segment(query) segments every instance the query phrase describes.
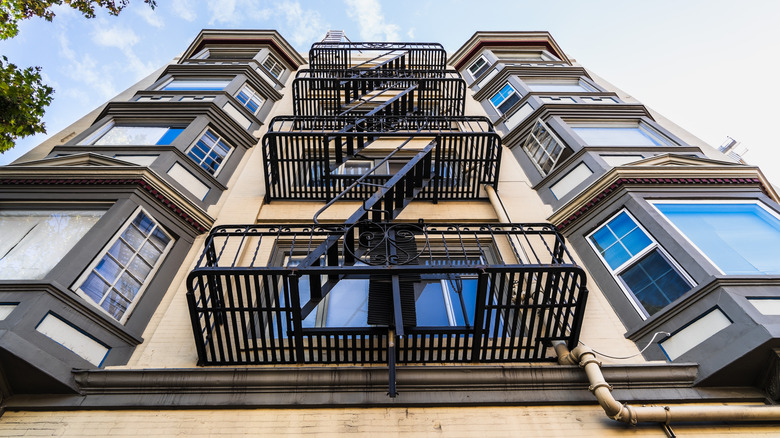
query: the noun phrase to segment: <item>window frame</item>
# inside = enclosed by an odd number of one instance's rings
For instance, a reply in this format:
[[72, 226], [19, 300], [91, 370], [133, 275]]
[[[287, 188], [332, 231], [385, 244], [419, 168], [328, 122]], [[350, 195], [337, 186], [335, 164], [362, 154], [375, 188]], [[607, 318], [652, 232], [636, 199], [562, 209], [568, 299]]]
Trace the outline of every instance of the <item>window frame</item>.
[[[736, 199], [727, 200], [721, 199], [698, 199], [692, 200], [676, 199], [672, 200], [656, 199], [647, 201], [654, 209], [674, 230], [718, 271], [722, 275], [752, 275], [750, 274], [730, 274], [726, 272], [716, 263], [660, 210], [656, 204], [720, 204], [743, 205], [755, 205], [762, 209], [780, 222], [780, 213], [773, 210], [763, 202], [757, 199], [736, 200]], [[773, 274], [758, 273], [753, 275], [771, 275]]]
[[[139, 205], [122, 224], [103, 248], [98, 253], [70, 287], [79, 296], [110, 318], [124, 325], [132, 314], [137, 304], [142, 298], [148, 287], [152, 282], [177, 240], [173, 234], [166, 230], [164, 226], [145, 209]], [[107, 256], [109, 251], [136, 219], [142, 213], [156, 224], [155, 230], [160, 229], [170, 240], [149, 272], [135, 295], [120, 319], [117, 319], [81, 289], [84, 284], [101, 261]], [[109, 286], [109, 291], [102, 297], [101, 301], [105, 300], [116, 281]], [[123, 265], [122, 270], [118, 275], [117, 279], [125, 272], [129, 270]], [[140, 247], [138, 252], [134, 252], [133, 258], [140, 252]]]
[[[484, 55], [480, 55], [478, 59], [473, 62], [467, 69], [471, 77], [475, 80], [482, 76], [490, 70], [490, 65]], [[480, 61], [485, 62], [477, 68], [477, 72], [484, 67], [486, 69], [478, 75], [471, 69]]]
[[[522, 96], [511, 83], [508, 81], [503, 84], [500, 89], [487, 99], [500, 116], [502, 116], [509, 113], [509, 112], [521, 99], [522, 101]], [[494, 104], [493, 99], [507, 87], [510, 87], [513, 93], [508, 95], [503, 99], [499, 105]], [[511, 98], [513, 94], [516, 95], [518, 100], [506, 109], [506, 111], [502, 111], [500, 108], [505, 102]]]
[[[220, 173], [224, 163], [228, 161], [229, 158], [232, 154], [235, 148], [229, 143], [223, 140], [223, 136], [219, 135], [214, 129], [208, 126], [200, 132], [200, 133], [184, 152], [184, 153], [188, 158], [193, 163], [200, 169], [212, 176], [215, 177]], [[209, 131], [217, 138], [217, 142], [220, 142], [228, 147], [228, 151], [222, 159], [213, 173], [201, 165], [206, 160], [208, 153], [206, 155], [200, 162], [196, 161], [196, 157], [191, 156], [190, 153], [197, 144]], [[213, 148], [208, 151], [209, 152], [213, 151]]]
[[[603, 120], [595, 119], [582, 119], [564, 118], [563, 122], [571, 131], [579, 142], [586, 147], [597, 147], [601, 146], [608, 147], [665, 147], [680, 146], [679, 143], [661, 132], [645, 120], [639, 119], [620, 120], [610, 119]], [[621, 144], [617, 145], [607, 144], [590, 144], [577, 132], [575, 128], [636, 128], [655, 144], [651, 145], [641, 145]]]
[[[538, 118], [529, 132], [527, 138], [521, 147], [540, 173], [545, 177], [553, 172], [558, 167], [561, 162], [561, 157], [567, 149], [573, 153], [573, 150], [563, 142], [544, 120]], [[546, 148], [542, 148], [542, 143], [538, 140], [534, 134], [536, 128], [540, 125], [545, 128], [547, 132], [558, 145], [561, 146], [561, 152], [554, 158], [553, 163], [549, 170], [545, 171], [537, 160], [536, 160], [527, 146], [533, 140], [544, 152], [544, 157], [552, 157], [552, 154], [549, 153]]]
[[[153, 122], [148, 125], [143, 125], [136, 123], [130, 123], [126, 124], [122, 123], [117, 123], [116, 119], [111, 119], [102, 125], [83, 140], [78, 143], [80, 145], [84, 145], [101, 147], [122, 146], [172, 146], [186, 128], [187, 126], [177, 127], [175, 123], [166, 125]], [[111, 144], [101, 145], [95, 144], [113, 129], [115, 127], [163, 128], [172, 129], [182, 129], [168, 144]], [[157, 141], [159, 142], [167, 133], [166, 131]]]
[[[567, 93], [572, 94], [601, 92], [596, 87], [586, 81], [584, 77], [580, 76], [574, 77], [532, 77], [520, 78], [529, 90], [529, 93], [541, 94], [548, 93]], [[535, 90], [531, 87], [536, 83], [543, 83], [549, 85], [556, 83], [559, 83], [567, 85], [576, 85], [583, 89], [578, 91], [562, 90], [553, 91], [545, 90]]]
[[[153, 91], [181, 92], [194, 91], [213, 92], [222, 91], [229, 85], [233, 78], [181, 78], [173, 76], [169, 78], [161, 84], [153, 89]], [[169, 90], [165, 87], [176, 81], [189, 81], [194, 82], [198, 81], [205, 82], [211, 82], [226, 81], [225, 85], [218, 89], [214, 88], [200, 88], [178, 89]]]
[[[626, 271], [652, 252], [657, 250], [661, 255], [669, 264], [689, 285], [690, 289], [694, 288], [697, 284], [693, 279], [679, 264], [631, 213], [628, 209], [622, 208], [602, 221], [590, 232], [585, 235], [585, 239], [590, 247], [606, 269], [609, 271], [612, 277], [631, 304], [643, 320], [647, 319], [651, 316], [645, 309], [643, 305], [635, 295], [620, 277]], [[613, 269], [600, 252], [593, 241], [592, 236], [602, 229], [609, 223], [623, 213], [626, 213], [628, 217], [632, 220], [638, 229], [642, 231], [651, 242], [648, 246], [644, 248], [617, 267]]]
[[[280, 80], [286, 69], [285, 65], [280, 62], [272, 53], [269, 53], [264, 60], [260, 63], [263, 68], [273, 76], [276, 80]], [[277, 75], [274, 72], [274, 70], [277, 66], [280, 69]], [[271, 65], [270, 67], [266, 65], [270, 61]]]
[[[239, 90], [234, 96], [237, 101], [245, 108], [254, 115], [256, 115], [259, 113], [266, 101], [266, 100], [263, 96], [247, 83], [244, 83]], [[253, 101], [253, 99], [260, 101], [257, 108], [254, 112], [248, 107], [249, 103]], [[248, 96], [246, 103], [242, 102], [238, 97], [242, 92]]]

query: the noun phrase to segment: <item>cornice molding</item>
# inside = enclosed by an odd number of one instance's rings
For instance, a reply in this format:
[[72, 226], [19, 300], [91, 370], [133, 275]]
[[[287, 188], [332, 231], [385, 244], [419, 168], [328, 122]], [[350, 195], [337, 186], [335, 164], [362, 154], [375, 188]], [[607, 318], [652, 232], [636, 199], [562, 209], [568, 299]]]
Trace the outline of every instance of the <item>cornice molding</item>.
[[219, 29], [203, 29], [184, 52], [180, 58], [186, 59], [197, 53], [208, 43], [219, 44], [250, 45], [269, 45], [293, 70], [297, 70], [300, 66], [306, 63], [306, 60], [294, 49], [292, 45], [275, 30], [247, 30], [235, 29], [231, 30]]
[[159, 203], [170, 211], [198, 234], [208, 231], [212, 227], [215, 220], [186, 196], [163, 180], [153, 171], [147, 168], [138, 166], [68, 166], [44, 165], [44, 160], [40, 160], [36, 166], [10, 166], [0, 167], [0, 186], [113, 186], [138, 186]]
[[550, 33], [545, 31], [527, 32], [503, 32], [484, 31], [477, 32], [462, 46], [449, 57], [448, 63], [454, 66], [459, 70], [484, 48], [493, 47], [509, 47], [540, 46], [551, 52], [562, 61], [570, 64], [571, 62], [552, 37]]
[[717, 161], [688, 158], [683, 161], [676, 156], [674, 160], [666, 153], [667, 163], [696, 163], [700, 165], [659, 165], [664, 156], [643, 160], [635, 164], [616, 167], [607, 172], [589, 187], [559, 209], [548, 218], [559, 230], [563, 230], [587, 215], [589, 211], [622, 188], [642, 186], [716, 186], [733, 187], [733, 185], [756, 186], [777, 203], [778, 195], [758, 168], [754, 166], [730, 165], [719, 164]]

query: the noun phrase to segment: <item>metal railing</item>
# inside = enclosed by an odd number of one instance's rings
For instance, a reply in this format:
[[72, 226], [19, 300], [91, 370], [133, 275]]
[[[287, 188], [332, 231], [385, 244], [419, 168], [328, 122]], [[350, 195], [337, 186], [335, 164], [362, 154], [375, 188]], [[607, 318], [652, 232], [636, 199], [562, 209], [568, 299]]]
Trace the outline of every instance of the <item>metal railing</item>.
[[[360, 327], [323, 327], [305, 323], [307, 300], [325, 290], [329, 282], [349, 280], [351, 288], [361, 284], [377, 284], [395, 274], [417, 291], [409, 295], [417, 298], [422, 287], [444, 281], [469, 283], [471, 293], [461, 293], [462, 303], [473, 311], [461, 325], [443, 326], [410, 323], [392, 350], [398, 363], [443, 362], [504, 362], [556, 360], [548, 344], [560, 340], [574, 346], [578, 338], [587, 293], [584, 274], [572, 259], [559, 233], [550, 224], [387, 224], [367, 222], [351, 226], [279, 225], [223, 226], [215, 228], [207, 238], [205, 251], [188, 278], [188, 302], [201, 365], [267, 363], [383, 363], [388, 361], [388, 327], [370, 326], [368, 321], [360, 321]], [[295, 255], [306, 254], [328, 238], [338, 240], [317, 265], [301, 268], [288, 261]], [[419, 320], [428, 307], [414, 309], [414, 297], [411, 310]], [[374, 288], [368, 291], [369, 312], [373, 295], [380, 293]]]

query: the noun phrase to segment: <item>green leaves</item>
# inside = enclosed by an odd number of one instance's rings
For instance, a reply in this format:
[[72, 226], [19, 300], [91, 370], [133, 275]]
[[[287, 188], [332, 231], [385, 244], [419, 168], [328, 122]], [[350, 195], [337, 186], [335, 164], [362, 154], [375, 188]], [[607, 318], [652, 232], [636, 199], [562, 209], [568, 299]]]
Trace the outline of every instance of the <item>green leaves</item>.
[[45, 126], [41, 119], [45, 111], [45, 107], [51, 103], [54, 90], [42, 82], [39, 67], [29, 67], [25, 69], [21, 69], [8, 61], [7, 57], [3, 56], [0, 60], [0, 153], [13, 147], [17, 138], [45, 132]]
[[[38, 16], [51, 22], [55, 15], [51, 10], [52, 6], [65, 4], [80, 12], [87, 18], [94, 18], [97, 9], [102, 8], [112, 15], [117, 15], [128, 5], [130, 0], [0, 0], [0, 39], [12, 38], [18, 34], [18, 21]], [[156, 5], [156, 0], [144, 0], [153, 10]]]
[[[21, 70], [3, 55], [0, 64], [0, 153], [12, 148], [18, 138], [46, 132], [42, 119], [46, 107], [51, 103], [54, 90], [42, 82], [40, 67], [29, 67]], [[52, 6], [64, 4], [79, 11], [87, 18], [94, 18], [97, 9], [102, 8], [112, 15], [117, 15], [128, 5], [130, 0], [0, 0], [0, 40], [15, 37], [18, 33], [18, 21], [35, 17], [40, 17], [51, 22], [55, 15], [51, 10]], [[153, 10], [156, 5], [156, 0], [144, 0]]]

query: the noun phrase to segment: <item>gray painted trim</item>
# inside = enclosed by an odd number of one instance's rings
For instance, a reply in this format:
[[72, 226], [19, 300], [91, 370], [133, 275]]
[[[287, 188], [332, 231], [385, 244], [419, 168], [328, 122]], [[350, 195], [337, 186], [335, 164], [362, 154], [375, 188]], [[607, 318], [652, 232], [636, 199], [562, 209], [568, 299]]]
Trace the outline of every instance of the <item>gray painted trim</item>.
[[[399, 366], [397, 376], [399, 396], [393, 400], [387, 396], [387, 368], [381, 367], [287, 367], [163, 369], [133, 370], [95, 370], [73, 371], [81, 394], [73, 396], [45, 396], [28, 395], [14, 396], [7, 401], [7, 409], [44, 409], [63, 410], [89, 408], [131, 409], [136, 408], [273, 407], [372, 406], [442, 406], [576, 404], [595, 404], [595, 400], [588, 390], [588, 381], [583, 371], [577, 366], [520, 366], [486, 365], [482, 366]], [[697, 373], [695, 365], [644, 364], [640, 365], [605, 365], [603, 369], [606, 380], [615, 387], [614, 395], [621, 401], [640, 402], [714, 402], [723, 400], [753, 402], [763, 402], [766, 396], [754, 388], [695, 389], [692, 385]]]

